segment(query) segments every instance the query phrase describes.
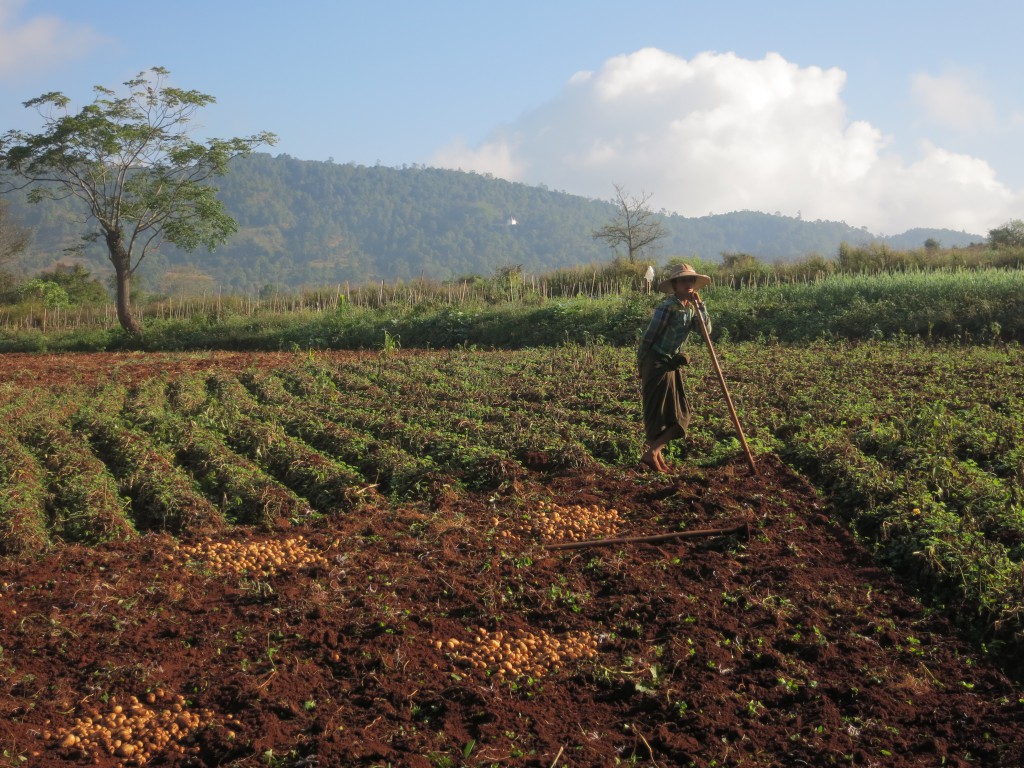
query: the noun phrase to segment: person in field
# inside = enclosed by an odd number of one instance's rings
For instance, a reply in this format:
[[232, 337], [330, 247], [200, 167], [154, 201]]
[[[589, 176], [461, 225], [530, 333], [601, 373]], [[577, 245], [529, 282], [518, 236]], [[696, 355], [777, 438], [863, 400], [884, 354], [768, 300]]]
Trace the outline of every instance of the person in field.
[[642, 394], [643, 423], [648, 444], [640, 462], [658, 472], [669, 472], [669, 467], [661, 452], [670, 441], [685, 437], [691, 415], [684, 388], [684, 379], [681, 368], [689, 364], [689, 355], [680, 351], [695, 324], [695, 314], [699, 311], [710, 333], [711, 323], [697, 290], [711, 283], [710, 277], [700, 274], [689, 263], [675, 266], [658, 288], [669, 296], [655, 308], [649, 324], [639, 343], [637, 358]]

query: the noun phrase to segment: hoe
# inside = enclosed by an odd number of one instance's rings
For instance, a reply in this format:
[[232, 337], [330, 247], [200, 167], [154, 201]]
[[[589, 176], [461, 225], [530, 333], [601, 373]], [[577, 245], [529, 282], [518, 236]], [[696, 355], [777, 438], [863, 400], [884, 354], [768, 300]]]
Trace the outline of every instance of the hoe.
[[741, 534], [748, 542], [750, 538], [750, 527], [748, 521], [732, 526], [711, 529], [680, 531], [660, 534], [626, 537], [599, 539], [584, 541], [557, 543], [544, 546], [548, 550], [570, 550], [630, 543], [652, 543], [680, 539], [706, 537], [735, 534]]

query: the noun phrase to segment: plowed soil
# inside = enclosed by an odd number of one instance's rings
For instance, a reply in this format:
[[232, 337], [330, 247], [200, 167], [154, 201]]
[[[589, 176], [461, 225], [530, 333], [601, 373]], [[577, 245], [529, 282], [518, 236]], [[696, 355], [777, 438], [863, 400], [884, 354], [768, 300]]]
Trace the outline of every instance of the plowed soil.
[[[667, 477], [624, 467], [550, 472], [540, 454], [526, 473], [496, 491], [480, 495], [433, 486], [414, 504], [369, 497], [360, 509], [302, 528], [282, 526], [274, 535], [238, 528], [219, 538], [229, 556], [261, 541], [277, 560], [251, 561], [243, 572], [215, 559], [212, 541], [180, 541], [162, 533], [98, 547], [58, 546], [41, 558], [0, 560], [0, 765], [319, 766], [889, 766], [1024, 766], [1024, 696], [1018, 670], [983, 655], [941, 611], [932, 611], [867, 555], [809, 483], [772, 456], [759, 457], [757, 476], [742, 461], [709, 468], [679, 464]], [[36, 383], [59, 376], [80, 381], [115, 364], [128, 376], [149, 376], [144, 357], [63, 356], [19, 360], [16, 374]], [[628, 537], [746, 525], [750, 531], [559, 550], [552, 546], [583, 537]], [[251, 355], [217, 358], [225, 367], [251, 365]]]

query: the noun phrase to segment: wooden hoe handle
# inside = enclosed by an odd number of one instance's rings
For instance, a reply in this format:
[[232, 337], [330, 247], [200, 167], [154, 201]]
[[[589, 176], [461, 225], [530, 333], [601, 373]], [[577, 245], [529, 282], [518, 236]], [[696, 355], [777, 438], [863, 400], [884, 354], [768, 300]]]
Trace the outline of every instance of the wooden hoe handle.
[[759, 474], [745, 437], [722, 371], [701, 311], [705, 309], [703, 302], [698, 299], [695, 303], [695, 315], [699, 329], [709, 351], [712, 363], [722, 388], [733, 424], [737, 432], [751, 470], [755, 476]]

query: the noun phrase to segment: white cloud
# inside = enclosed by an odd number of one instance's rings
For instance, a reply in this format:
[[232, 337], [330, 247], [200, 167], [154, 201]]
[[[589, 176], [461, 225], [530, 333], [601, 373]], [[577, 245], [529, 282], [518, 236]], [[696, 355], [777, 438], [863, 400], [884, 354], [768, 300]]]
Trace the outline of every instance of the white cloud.
[[[512, 142], [509, 138], [498, 138], [474, 150], [468, 147], [462, 139], [457, 140], [450, 147], [435, 154], [433, 162], [437, 166], [467, 170], [482, 169], [499, 177], [509, 179], [518, 179], [523, 171], [515, 160]], [[464, 169], [460, 164], [465, 158], [472, 158]]]
[[688, 61], [652, 47], [608, 60], [598, 72], [578, 72], [568, 81], [559, 98], [498, 129], [478, 147], [454, 144], [434, 156], [435, 165], [476, 171], [607, 200], [617, 183], [634, 193], [650, 193], [652, 206], [692, 216], [741, 210], [777, 211], [810, 219], [843, 220], [885, 235], [916, 227], [947, 227], [982, 234], [1006, 220], [1021, 200], [998, 181], [992, 168], [980, 160], [923, 143], [916, 158], [907, 161], [889, 151], [893, 140], [864, 120], [849, 120], [841, 94], [847, 75], [837, 68], [801, 67], [774, 53], [754, 62], [729, 53], [701, 53]]
[[928, 117], [938, 123], [964, 133], [973, 133], [989, 129], [995, 125], [996, 119], [995, 109], [991, 103], [980, 91], [980, 86], [965, 73], [953, 72], [938, 76], [932, 76], [925, 73], [919, 73], [913, 76], [911, 83], [912, 94], [916, 102], [923, 107]]
[[73, 26], [54, 16], [39, 16], [24, 20], [18, 18], [20, 9], [26, 5], [25, 0], [0, 0], [0, 79], [11, 79], [42, 71], [53, 69], [67, 61], [75, 59], [104, 42], [104, 38], [89, 27]]

